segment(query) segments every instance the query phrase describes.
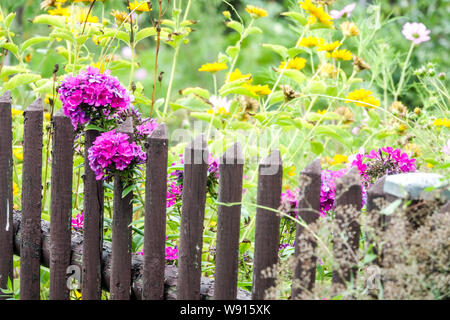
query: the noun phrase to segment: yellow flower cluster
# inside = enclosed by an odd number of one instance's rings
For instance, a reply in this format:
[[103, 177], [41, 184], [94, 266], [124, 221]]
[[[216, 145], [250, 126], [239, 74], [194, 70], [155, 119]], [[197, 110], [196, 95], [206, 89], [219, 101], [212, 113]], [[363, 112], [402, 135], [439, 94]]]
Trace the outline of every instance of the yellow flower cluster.
[[224, 63], [219, 62], [215, 62], [213, 63], [207, 63], [202, 65], [198, 70], [198, 71], [203, 72], [207, 72], [214, 73], [223, 70], [227, 69], [227, 65]]
[[268, 85], [253, 85], [251, 84], [253, 80], [251, 74], [242, 74], [240, 70], [236, 68], [233, 72], [227, 74], [228, 81], [226, 82], [230, 82], [239, 80], [244, 79], [248, 79], [241, 86], [245, 88], [255, 95], [261, 95], [259, 96], [267, 95], [271, 93], [271, 91]]
[[327, 52], [327, 55], [325, 55], [329, 58], [330, 57], [336, 60], [340, 60], [347, 61], [352, 59], [352, 54], [349, 50], [345, 49], [341, 49], [343, 50], [335, 50], [331, 53]]
[[317, 47], [325, 42], [323, 38], [315, 37], [305, 37], [301, 39], [298, 44], [299, 47], [309, 47], [307, 48]]
[[444, 118], [440, 118], [436, 119], [433, 123], [436, 127], [438, 127], [442, 126], [448, 128], [450, 127], [450, 119]]
[[245, 9], [250, 15], [256, 19], [267, 16], [267, 11], [259, 7], [258, 7], [251, 5], [247, 5], [246, 9]]
[[149, 12], [153, 9], [149, 7], [148, 2], [139, 2], [136, 0], [132, 4], [130, 1], [129, 8], [131, 11], [136, 10], [134, 11], [140, 13], [145, 12]]
[[287, 67], [285, 61], [282, 61], [279, 67], [279, 69], [284, 69], [286, 65], [286, 69], [293, 69], [300, 70], [304, 68], [306, 64], [306, 59], [298, 57], [296, 57], [288, 61]]
[[120, 25], [125, 22], [131, 23], [131, 20], [127, 13], [123, 11], [115, 10], [114, 9], [111, 13], [112, 16], [114, 17], [117, 24]]
[[338, 41], [335, 41], [331, 43], [324, 43], [319, 45], [317, 50], [320, 51], [325, 51], [329, 52], [333, 51], [342, 45], [342, 43]]
[[354, 103], [356, 104], [356, 105], [368, 108], [374, 108], [379, 106], [380, 105], [380, 101], [373, 97], [371, 91], [363, 89], [359, 89], [349, 93], [346, 98], [348, 100], [354, 100], [352, 101], [345, 101], [345, 103], [351, 103], [355, 101], [358, 101]]
[[344, 155], [340, 154], [336, 154], [332, 159], [332, 162], [331, 160], [330, 165], [333, 165], [342, 163], [346, 163], [348, 161], [348, 157]]
[[311, 0], [306, 0], [304, 1], [299, 3], [302, 9], [309, 13], [312, 18], [311, 22], [315, 22], [315, 20], [319, 20], [322, 23], [326, 25], [332, 25], [332, 19], [330, 15], [324, 11], [323, 7], [316, 7], [313, 3], [312, 5]]

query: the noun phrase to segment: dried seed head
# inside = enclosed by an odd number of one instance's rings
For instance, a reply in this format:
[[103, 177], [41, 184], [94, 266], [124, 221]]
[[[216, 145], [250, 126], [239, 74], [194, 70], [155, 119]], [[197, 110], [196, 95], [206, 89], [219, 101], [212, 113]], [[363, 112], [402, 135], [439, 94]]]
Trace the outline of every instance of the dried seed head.
[[355, 56], [354, 59], [353, 63], [354, 67], [358, 73], [359, 72], [365, 70], [370, 69], [370, 65], [365, 62], [361, 57]]

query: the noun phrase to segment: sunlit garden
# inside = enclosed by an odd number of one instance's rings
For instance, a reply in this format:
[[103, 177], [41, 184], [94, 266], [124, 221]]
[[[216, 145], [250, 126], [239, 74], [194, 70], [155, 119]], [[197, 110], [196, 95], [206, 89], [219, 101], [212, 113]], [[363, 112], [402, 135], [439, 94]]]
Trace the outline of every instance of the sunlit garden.
[[[91, 257], [81, 243], [93, 229], [92, 211], [98, 210], [101, 268], [97, 299], [147, 298], [146, 251], [154, 247], [146, 242], [158, 203], [162, 200], [165, 217], [162, 226], [164, 299], [174, 298], [191, 285], [176, 284], [191, 267], [201, 273], [201, 283], [213, 285], [228, 269], [219, 268], [226, 259], [219, 257], [227, 241], [218, 243], [227, 227], [223, 216], [237, 208], [235, 247], [230, 278], [236, 288], [228, 298], [289, 300], [400, 299], [446, 300], [450, 298], [450, 191], [450, 120], [449, 99], [450, 5], [449, 1], [245, 0], [125, 0], [1, 0], [0, 13], [0, 108], [11, 107], [11, 160], [11, 177], [0, 180], [0, 201], [11, 193], [13, 215], [0, 211], [0, 219], [7, 219], [6, 232], [14, 219], [11, 241], [15, 243], [11, 277], [0, 277], [0, 299], [23, 299], [23, 258], [31, 255], [23, 236], [30, 209], [44, 226], [38, 236], [51, 244], [37, 244], [39, 270], [35, 298], [46, 300], [58, 297], [51, 285], [54, 241], [50, 235], [58, 206], [54, 199], [65, 191], [55, 189], [58, 164], [65, 161], [56, 147], [65, 134], [55, 132], [63, 126], [73, 142], [69, 197], [70, 221], [68, 257], [70, 266], [78, 254]], [[260, 264], [256, 247], [264, 229], [257, 217], [264, 212], [275, 217], [276, 263], [263, 267], [264, 296], [257, 295], [255, 265]], [[114, 288], [116, 259], [118, 230], [130, 233], [130, 245], [123, 252], [131, 269], [125, 294]], [[195, 232], [190, 211], [198, 212], [202, 225], [198, 260], [201, 265], [190, 267], [184, 251]], [[67, 285], [67, 300], [94, 299], [81, 282], [92, 276], [82, 267], [83, 279], [77, 277], [78, 284]], [[279, 177], [280, 188], [263, 185], [261, 167], [268, 161], [280, 166], [281, 172], [267, 173]], [[349, 259], [345, 244], [340, 252], [337, 244], [351, 242], [352, 234], [339, 237], [345, 228], [340, 221], [350, 228], [357, 223], [357, 242]], [[43, 137], [37, 152], [25, 151], [32, 136]], [[40, 199], [31, 201], [31, 186], [39, 176]], [[102, 196], [98, 209], [89, 208], [94, 193]], [[204, 152], [203, 162], [191, 164], [196, 149]], [[198, 297], [219, 299], [217, 295], [199, 288]], [[162, 148], [156, 141], [166, 136], [167, 154], [159, 157]], [[227, 167], [229, 150], [240, 167]], [[42, 152], [42, 160], [35, 171], [31, 159]], [[312, 275], [297, 271], [308, 263], [313, 265]], [[25, 126], [41, 120], [33, 133]], [[347, 274], [339, 278], [338, 268], [347, 268]], [[308, 180], [316, 174], [318, 189]], [[8, 145], [0, 140], [0, 156]], [[277, 205], [269, 206], [273, 194]], [[197, 189], [207, 197], [196, 197]], [[349, 268], [344, 260], [353, 259]], [[162, 159], [162, 167], [153, 163]], [[165, 186], [163, 194], [156, 186]]]

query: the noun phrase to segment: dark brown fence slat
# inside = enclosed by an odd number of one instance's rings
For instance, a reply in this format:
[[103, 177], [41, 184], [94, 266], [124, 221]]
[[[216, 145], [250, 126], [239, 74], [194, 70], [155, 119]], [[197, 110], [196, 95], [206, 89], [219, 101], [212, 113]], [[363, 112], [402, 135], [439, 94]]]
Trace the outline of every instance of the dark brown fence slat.
[[257, 201], [258, 206], [263, 206], [257, 208], [256, 219], [254, 259], [252, 295], [252, 299], [257, 300], [261, 300], [265, 299], [265, 291], [275, 285], [275, 278], [270, 276], [266, 277], [261, 273], [275, 267], [278, 261], [278, 253], [280, 234], [279, 235], [280, 223], [280, 216], [276, 212], [261, 207], [271, 208], [276, 210], [280, 207], [282, 184], [282, 163], [280, 153], [277, 149], [271, 153], [267, 158], [263, 160], [259, 166], [258, 188]]
[[[293, 278], [291, 294], [293, 299], [299, 298], [306, 291], [310, 291], [314, 288], [316, 269], [316, 264], [317, 258], [314, 252], [316, 245], [316, 241], [312, 234], [301, 225], [297, 224], [296, 228], [295, 245], [295, 265], [293, 274]], [[298, 215], [304, 222], [310, 226], [315, 223], [319, 216], [320, 210], [321, 171], [321, 166], [320, 159], [317, 159], [304, 169], [300, 176], [300, 187], [299, 208]]]
[[22, 204], [23, 226], [21, 249], [20, 282], [20, 286], [21, 300], [40, 300], [40, 257], [41, 237], [40, 230], [42, 199], [42, 162], [43, 128], [43, 107], [41, 99], [37, 99], [28, 107], [24, 113], [23, 159], [22, 180]]
[[8, 278], [13, 280], [13, 185], [12, 174], [13, 170], [12, 149], [12, 128], [11, 99], [10, 92], [6, 91], [0, 98], [0, 288], [7, 288]]
[[165, 245], [166, 225], [167, 174], [168, 148], [168, 136], [166, 124], [162, 124], [157, 127], [147, 141], [146, 191], [144, 241], [144, 276], [142, 298], [144, 300], [162, 300], [164, 296]]
[[[215, 273], [214, 299], [219, 300], [232, 300], [236, 299], [237, 293], [238, 268], [239, 250], [239, 243], [241, 208], [241, 204], [231, 205], [218, 205], [216, 266]], [[220, 160], [219, 171], [219, 195], [218, 199], [219, 203], [240, 203], [242, 199], [243, 157], [240, 144], [236, 143], [224, 153]]]
[[341, 178], [336, 180], [336, 214], [333, 229], [333, 249], [334, 263], [335, 267], [332, 276], [332, 290], [335, 295], [346, 288], [346, 283], [352, 280], [356, 281], [356, 269], [355, 267], [358, 263], [358, 254], [360, 234], [360, 225], [359, 220], [362, 204], [362, 200], [361, 185], [358, 170], [355, 166]]
[[67, 284], [66, 272], [71, 260], [71, 233], [72, 211], [73, 150], [74, 136], [74, 131], [70, 119], [65, 116], [61, 108], [53, 117], [53, 138], [52, 161], [51, 195], [50, 262], [50, 300], [65, 300], [69, 299], [69, 290]]
[[99, 134], [97, 130], [87, 130], [85, 133], [84, 185], [84, 205], [83, 203], [84, 217], [83, 232], [85, 241], [83, 243], [82, 292], [82, 300], [99, 300], [101, 297], [101, 264], [103, 244], [103, 226], [104, 204], [104, 188], [103, 181], [97, 181], [94, 173], [89, 165], [88, 155], [88, 151]]
[[[131, 285], [131, 265], [132, 243], [132, 231], [131, 226], [133, 210], [133, 191], [129, 192], [123, 199], [122, 194], [125, 189], [120, 174], [116, 174], [114, 178], [113, 220], [112, 227], [112, 256], [110, 284], [111, 296], [111, 300], [130, 300]], [[117, 132], [125, 133], [130, 136], [130, 142], [133, 138], [133, 129], [132, 120], [130, 117], [118, 127]]]
[[194, 140], [185, 148], [185, 157], [181, 220], [180, 233], [179, 276], [177, 286], [177, 300], [196, 300], [200, 299], [201, 261], [204, 218], [206, 195], [206, 185], [208, 165], [208, 152], [206, 142], [203, 134]]

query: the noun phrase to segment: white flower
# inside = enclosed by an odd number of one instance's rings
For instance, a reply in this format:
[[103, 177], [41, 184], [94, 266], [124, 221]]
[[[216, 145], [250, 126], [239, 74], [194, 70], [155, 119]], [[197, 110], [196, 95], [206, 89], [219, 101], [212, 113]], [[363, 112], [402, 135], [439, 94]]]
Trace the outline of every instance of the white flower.
[[208, 113], [221, 114], [228, 114], [230, 111], [231, 101], [229, 101], [226, 97], [214, 96], [214, 95], [209, 98], [209, 101], [212, 105], [212, 111]]

